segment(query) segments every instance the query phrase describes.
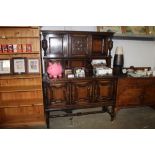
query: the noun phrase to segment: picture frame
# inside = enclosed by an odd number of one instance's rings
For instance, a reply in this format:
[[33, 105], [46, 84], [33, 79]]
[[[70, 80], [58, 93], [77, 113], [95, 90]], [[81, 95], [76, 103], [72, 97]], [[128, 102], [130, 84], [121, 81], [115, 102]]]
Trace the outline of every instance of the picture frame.
[[13, 73], [16, 74], [22, 74], [26, 73], [26, 59], [24, 58], [13, 58]]
[[148, 26], [148, 33], [149, 35], [153, 35], [154, 37], [155, 33], [155, 26]]
[[27, 61], [27, 73], [31, 74], [35, 74], [40, 73], [40, 63], [39, 58], [28, 58]]
[[115, 32], [117, 34], [122, 34], [122, 27], [120, 26], [97, 26], [97, 31], [100, 32]]
[[124, 32], [125, 34], [129, 34], [134, 35], [132, 34], [137, 35], [147, 35], [147, 27], [145, 26], [124, 26]]
[[11, 60], [9, 59], [0, 59], [0, 75], [7, 74], [11, 74]]

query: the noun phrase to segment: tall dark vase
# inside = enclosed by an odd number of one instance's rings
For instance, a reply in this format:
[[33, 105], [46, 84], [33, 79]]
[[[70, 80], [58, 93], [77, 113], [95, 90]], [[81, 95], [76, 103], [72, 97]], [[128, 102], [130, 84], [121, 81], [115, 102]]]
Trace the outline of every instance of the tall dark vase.
[[116, 75], [122, 75], [122, 71], [124, 64], [124, 60], [123, 49], [119, 47], [117, 47], [116, 50], [114, 57], [113, 66], [113, 74]]

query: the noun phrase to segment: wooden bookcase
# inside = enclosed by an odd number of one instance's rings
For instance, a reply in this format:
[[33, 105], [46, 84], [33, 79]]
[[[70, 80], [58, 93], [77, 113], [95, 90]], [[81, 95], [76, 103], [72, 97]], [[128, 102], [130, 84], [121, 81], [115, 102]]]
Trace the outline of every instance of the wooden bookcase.
[[[41, 61], [39, 65], [40, 71], [36, 74], [30, 74], [27, 72], [24, 74], [16, 74], [12, 73], [7, 75], [0, 74], [0, 128], [8, 128], [6, 127], [12, 128], [21, 127], [26, 128], [30, 126], [44, 126], [45, 124], [44, 117], [42, 87]], [[9, 59], [18, 58], [26, 58], [24, 59], [33, 58], [38, 58], [40, 62], [40, 32], [39, 27], [0, 27], [0, 44], [31, 44], [32, 48], [32, 52], [0, 52], [0, 59]], [[14, 69], [11, 67], [12, 71]], [[12, 67], [12, 62], [11, 65]]]

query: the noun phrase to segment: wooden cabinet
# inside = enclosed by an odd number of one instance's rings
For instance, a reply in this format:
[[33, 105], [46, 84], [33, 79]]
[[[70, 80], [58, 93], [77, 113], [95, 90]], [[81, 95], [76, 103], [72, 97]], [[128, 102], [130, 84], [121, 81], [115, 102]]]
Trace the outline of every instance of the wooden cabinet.
[[[102, 112], [105, 111], [110, 113], [112, 119], [114, 118], [115, 96], [116, 92], [116, 88], [117, 78], [112, 76], [107, 76], [99, 78], [93, 76], [93, 72], [91, 62], [94, 59], [105, 59], [107, 62], [107, 66], [110, 67], [111, 65], [111, 59], [112, 39], [113, 33], [107, 32], [98, 33], [96, 32], [59, 31], [58, 31], [42, 31], [42, 47], [44, 55], [43, 57], [44, 75], [44, 96], [47, 127], [49, 127], [49, 119], [51, 115], [50, 111], [62, 110], [73, 115], [72, 110], [78, 109], [98, 107], [104, 107]], [[63, 69], [62, 77], [57, 79], [50, 79], [48, 73], [46, 72], [48, 67], [48, 62], [58, 62], [62, 65]], [[85, 77], [79, 78], [76, 77], [72, 78], [67, 78], [64, 71], [70, 69], [74, 75], [77, 68], [83, 68], [85, 73]], [[112, 110], [109, 112], [108, 108], [110, 106]]]
[[[96, 107], [103, 107], [104, 110], [109, 107], [111, 108], [110, 114], [112, 120], [114, 117], [115, 100], [116, 94], [116, 89], [117, 79], [118, 78], [110, 76], [112, 77], [104, 78], [85, 78], [80, 79], [76, 78], [72, 79], [63, 79], [54, 81], [52, 79], [44, 81], [44, 87], [45, 109], [47, 117], [49, 117], [49, 111], [62, 110], [69, 112], [70, 112], [75, 109], [91, 108]], [[47, 118], [47, 126], [49, 126], [49, 118]]]
[[111, 51], [113, 47], [113, 43], [112, 39], [113, 33], [109, 32], [87, 32], [67, 31], [42, 31], [42, 48], [44, 49], [45, 55], [50, 57], [57, 58], [64, 58], [62, 57], [71, 58], [89, 58], [87, 57], [94, 58], [103, 58], [107, 60], [109, 67], [111, 64]]
[[117, 94], [116, 104], [116, 108], [130, 107], [139, 106], [155, 106], [155, 94], [154, 96], [155, 88], [155, 77], [137, 78], [123, 77], [125, 78], [120, 78], [118, 79]]
[[[23, 127], [25, 128], [35, 126], [45, 126], [44, 114], [43, 101], [42, 87], [42, 83], [41, 64], [40, 67], [40, 72], [36, 74], [25, 72], [27, 73], [21, 74], [16, 74], [12, 73], [7, 75], [3, 74], [0, 75], [0, 128], [8, 128], [6, 127], [13, 128]], [[30, 58], [36, 59], [37, 58], [40, 62], [40, 32], [38, 27], [0, 27], [0, 45], [6, 44], [10, 44], [14, 45], [20, 44], [24, 45], [27, 44], [31, 44], [32, 48], [31, 52], [22, 51], [20, 52], [1, 52], [0, 55], [1, 59], [8, 59], [12, 61], [15, 58], [25, 58], [26, 60]], [[27, 62], [26, 67], [27, 69]]]

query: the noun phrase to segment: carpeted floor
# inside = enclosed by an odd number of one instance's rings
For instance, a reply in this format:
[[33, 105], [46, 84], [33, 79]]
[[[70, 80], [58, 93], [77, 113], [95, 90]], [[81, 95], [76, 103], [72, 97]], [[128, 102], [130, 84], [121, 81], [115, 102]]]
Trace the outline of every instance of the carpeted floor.
[[116, 119], [112, 122], [111, 123], [109, 114], [105, 113], [96, 114], [92, 114], [80, 116], [69, 117], [65, 117], [51, 118], [50, 121], [50, 128], [53, 129], [155, 129], [155, 110], [149, 107], [142, 107], [138, 108], [134, 108], [122, 109], [116, 113]]

